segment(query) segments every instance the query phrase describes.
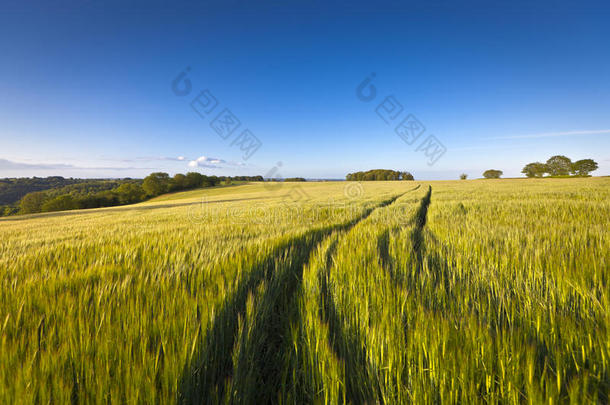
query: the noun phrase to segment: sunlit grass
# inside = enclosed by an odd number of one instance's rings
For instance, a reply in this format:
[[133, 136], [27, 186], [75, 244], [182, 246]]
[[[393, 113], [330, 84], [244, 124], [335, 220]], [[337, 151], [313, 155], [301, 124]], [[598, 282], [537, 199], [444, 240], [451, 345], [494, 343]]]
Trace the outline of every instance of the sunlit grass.
[[346, 183], [248, 184], [178, 193], [131, 206], [44, 214], [0, 220], [0, 403], [200, 402], [375, 403], [474, 403], [580, 403], [608, 401], [610, 355], [608, 282], [610, 193], [609, 178], [439, 182], [365, 182], [356, 194], [344, 191]]

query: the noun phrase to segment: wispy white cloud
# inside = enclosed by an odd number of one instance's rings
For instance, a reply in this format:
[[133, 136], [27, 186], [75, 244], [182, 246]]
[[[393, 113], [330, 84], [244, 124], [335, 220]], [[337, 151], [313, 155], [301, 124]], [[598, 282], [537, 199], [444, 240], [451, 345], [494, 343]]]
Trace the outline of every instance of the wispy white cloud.
[[29, 170], [33, 169], [44, 170], [64, 170], [68, 169], [89, 170], [115, 170], [119, 171], [124, 170], [147, 169], [153, 169], [155, 168], [141, 167], [98, 167], [100, 166], [92, 167], [80, 166], [62, 163], [27, 163], [11, 161], [6, 159], [0, 159], [0, 170]]
[[195, 168], [198, 167], [213, 168], [217, 168], [221, 167], [220, 165], [227, 163], [224, 159], [202, 156], [198, 158], [189, 162], [187, 166]]
[[202, 156], [194, 159], [180, 155], [176, 157], [158, 156], [147, 156], [128, 158], [122, 158], [103, 156], [98, 159], [106, 161], [125, 163], [130, 163], [147, 162], [154, 164], [153, 162], [174, 162], [179, 163], [184, 162], [188, 162], [188, 167], [195, 168], [199, 167], [206, 168], [220, 168], [243, 167], [249, 166], [243, 162], [236, 162], [214, 157]]
[[517, 139], [540, 138], [550, 137], [573, 136], [593, 135], [602, 134], [610, 134], [610, 129], [603, 129], [599, 130], [581, 130], [573, 131], [557, 132], [539, 133], [533, 134], [515, 135], [495, 137], [483, 138], [486, 139], [500, 140], [505, 139]]
[[70, 169], [76, 166], [68, 164], [52, 163], [51, 164], [45, 163], [27, 163], [10, 161], [5, 159], [0, 159], [0, 170], [11, 170], [34, 169]]
[[128, 163], [142, 162], [165, 161], [171, 161], [180, 162], [188, 160], [186, 157], [182, 156], [175, 157], [157, 156], [143, 156], [145, 157], [125, 158], [103, 157], [102, 156], [101, 160]]
[[240, 162], [228, 161], [224, 159], [214, 157], [200, 156], [199, 158], [189, 161], [188, 166], [192, 168], [198, 168], [196, 167], [207, 168], [222, 168], [229, 169], [239, 167], [244, 167], [248, 166], [245, 162]]
[[484, 150], [496, 150], [500, 149], [502, 150], [523, 148], [523, 146], [518, 145], [510, 146], [502, 145], [499, 144], [495, 145], [486, 145], [464, 146], [460, 146], [456, 147], [448, 146], [447, 148], [453, 152], [471, 151]]
[[150, 158], [147, 160], [152, 160], [169, 161], [184, 161], [187, 159], [183, 156], [173, 157], [165, 157], [161, 156], [163, 157], [154, 158]]

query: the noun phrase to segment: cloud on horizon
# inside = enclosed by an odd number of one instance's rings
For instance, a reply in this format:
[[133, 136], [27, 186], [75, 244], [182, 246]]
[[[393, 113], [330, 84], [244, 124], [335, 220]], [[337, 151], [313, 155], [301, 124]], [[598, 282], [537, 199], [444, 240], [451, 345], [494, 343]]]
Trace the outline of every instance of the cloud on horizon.
[[68, 169], [89, 170], [134, 170], [141, 169], [152, 170], [156, 168], [140, 167], [87, 167], [61, 163], [27, 163], [11, 161], [6, 159], [0, 159], [0, 171], [5, 170], [30, 170], [34, 169], [43, 170], [64, 170]]
[[164, 161], [169, 161], [182, 162], [187, 160], [187, 158], [183, 156], [174, 157], [158, 156], [151, 156], [147, 157], [125, 158], [113, 158], [101, 157], [100, 160], [111, 161], [128, 163], [141, 162]]
[[[184, 168], [183, 164], [188, 163], [189, 168], [230, 169], [248, 166], [242, 162], [235, 163], [220, 158], [201, 156], [193, 161], [184, 156], [170, 157], [158, 156], [153, 157], [118, 158], [108, 157], [100, 157], [98, 162], [116, 162], [118, 166], [109, 166], [93, 162], [68, 159], [71, 163], [63, 162], [40, 162], [35, 160], [25, 159], [30, 161], [16, 161], [0, 158], [0, 177], [16, 177], [59, 175], [66, 176], [115, 176], [111, 173], [117, 173], [117, 176], [123, 176], [127, 174], [118, 175], [118, 173], [133, 172], [128, 174], [142, 176], [144, 171], [160, 171], [170, 169], [157, 166], [155, 162], [174, 162], [178, 164], [173, 171], [180, 172], [180, 167]], [[144, 166], [136, 166], [137, 162], [141, 162]], [[94, 172], [105, 172], [103, 174]], [[124, 162], [124, 166], [119, 164]]]

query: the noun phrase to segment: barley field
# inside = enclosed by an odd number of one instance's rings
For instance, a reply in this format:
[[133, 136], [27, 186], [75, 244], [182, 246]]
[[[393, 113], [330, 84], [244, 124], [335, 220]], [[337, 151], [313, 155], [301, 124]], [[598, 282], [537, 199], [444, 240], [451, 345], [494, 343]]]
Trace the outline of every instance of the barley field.
[[0, 218], [0, 403], [356, 403], [507, 403], [608, 403], [610, 399], [610, 236], [610, 178], [508, 180], [282, 183], [255, 183], [172, 194], [131, 206]]

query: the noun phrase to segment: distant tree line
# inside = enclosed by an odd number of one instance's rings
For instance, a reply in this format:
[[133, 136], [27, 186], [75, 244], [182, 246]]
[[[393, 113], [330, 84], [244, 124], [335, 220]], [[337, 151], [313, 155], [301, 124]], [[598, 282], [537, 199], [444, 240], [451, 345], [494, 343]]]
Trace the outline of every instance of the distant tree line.
[[[21, 198], [10, 204], [0, 205], [0, 216], [16, 214], [20, 212], [21, 201], [26, 200], [42, 200], [46, 201], [63, 195], [69, 195], [73, 197], [84, 197], [101, 196], [112, 190], [116, 189], [123, 184], [130, 183], [134, 183], [141, 184], [142, 180], [127, 179], [116, 179], [112, 180], [102, 179], [65, 179], [66, 182], [56, 179], [63, 179], [56, 176], [53, 181], [45, 182], [40, 180], [44, 179], [35, 178], [38, 185], [44, 184], [48, 186], [57, 186], [52, 188], [46, 188], [42, 191], [37, 191], [25, 193]], [[18, 180], [19, 185], [28, 184], [31, 179], [23, 178], [21, 179], [9, 179], [12, 180]], [[67, 183], [70, 185], [61, 186]]]
[[530, 163], [525, 166], [522, 171], [526, 176], [531, 178], [536, 177], [543, 177], [546, 173], [551, 177], [567, 177], [571, 176], [584, 177], [590, 176], [590, 173], [598, 169], [598, 165], [593, 159], [585, 159], [572, 162], [570, 158], [562, 155], [556, 155], [548, 159], [546, 163], [536, 162]]
[[[142, 180], [127, 179], [119, 180], [85, 180], [61, 187], [26, 193], [16, 204], [0, 206], [0, 216], [5, 215], [22, 214], [105, 207], [136, 203], [166, 193], [205, 187], [210, 187], [235, 181], [263, 181], [263, 176], [238, 176], [234, 177], [222, 176], [208, 176], [193, 172], [182, 174], [177, 174], [171, 178], [167, 173], [157, 172], [151, 174]], [[62, 184], [56, 177], [51, 183]]]
[[[598, 169], [598, 165], [593, 159], [585, 159], [572, 162], [570, 158], [562, 155], [556, 155], [548, 159], [546, 163], [537, 162], [529, 163], [521, 170], [527, 177], [532, 178], [536, 177], [540, 178], [547, 174], [547, 177], [589, 177], [591, 172]], [[500, 170], [490, 169], [483, 172], [483, 177], [487, 179], [497, 179], [504, 173]], [[463, 174], [459, 177], [463, 180], [466, 180], [467, 175]]]
[[284, 179], [284, 181], [289, 182], [306, 182], [306, 179], [302, 177], [291, 177], [293, 178], [288, 178]]
[[[0, 179], [0, 206], [13, 204], [19, 201], [22, 197], [31, 192], [51, 189], [55, 189], [71, 185], [82, 183], [90, 183], [92, 180], [82, 179], [65, 178], [60, 176], [53, 176], [44, 178], [35, 177], [29, 178], [8, 178]], [[101, 183], [104, 180], [94, 180]]]
[[409, 172], [403, 171], [404, 172], [384, 169], [375, 169], [373, 170], [356, 172], [347, 174], [346, 180], [351, 181], [372, 181], [395, 180], [414, 180], [414, 177]]

